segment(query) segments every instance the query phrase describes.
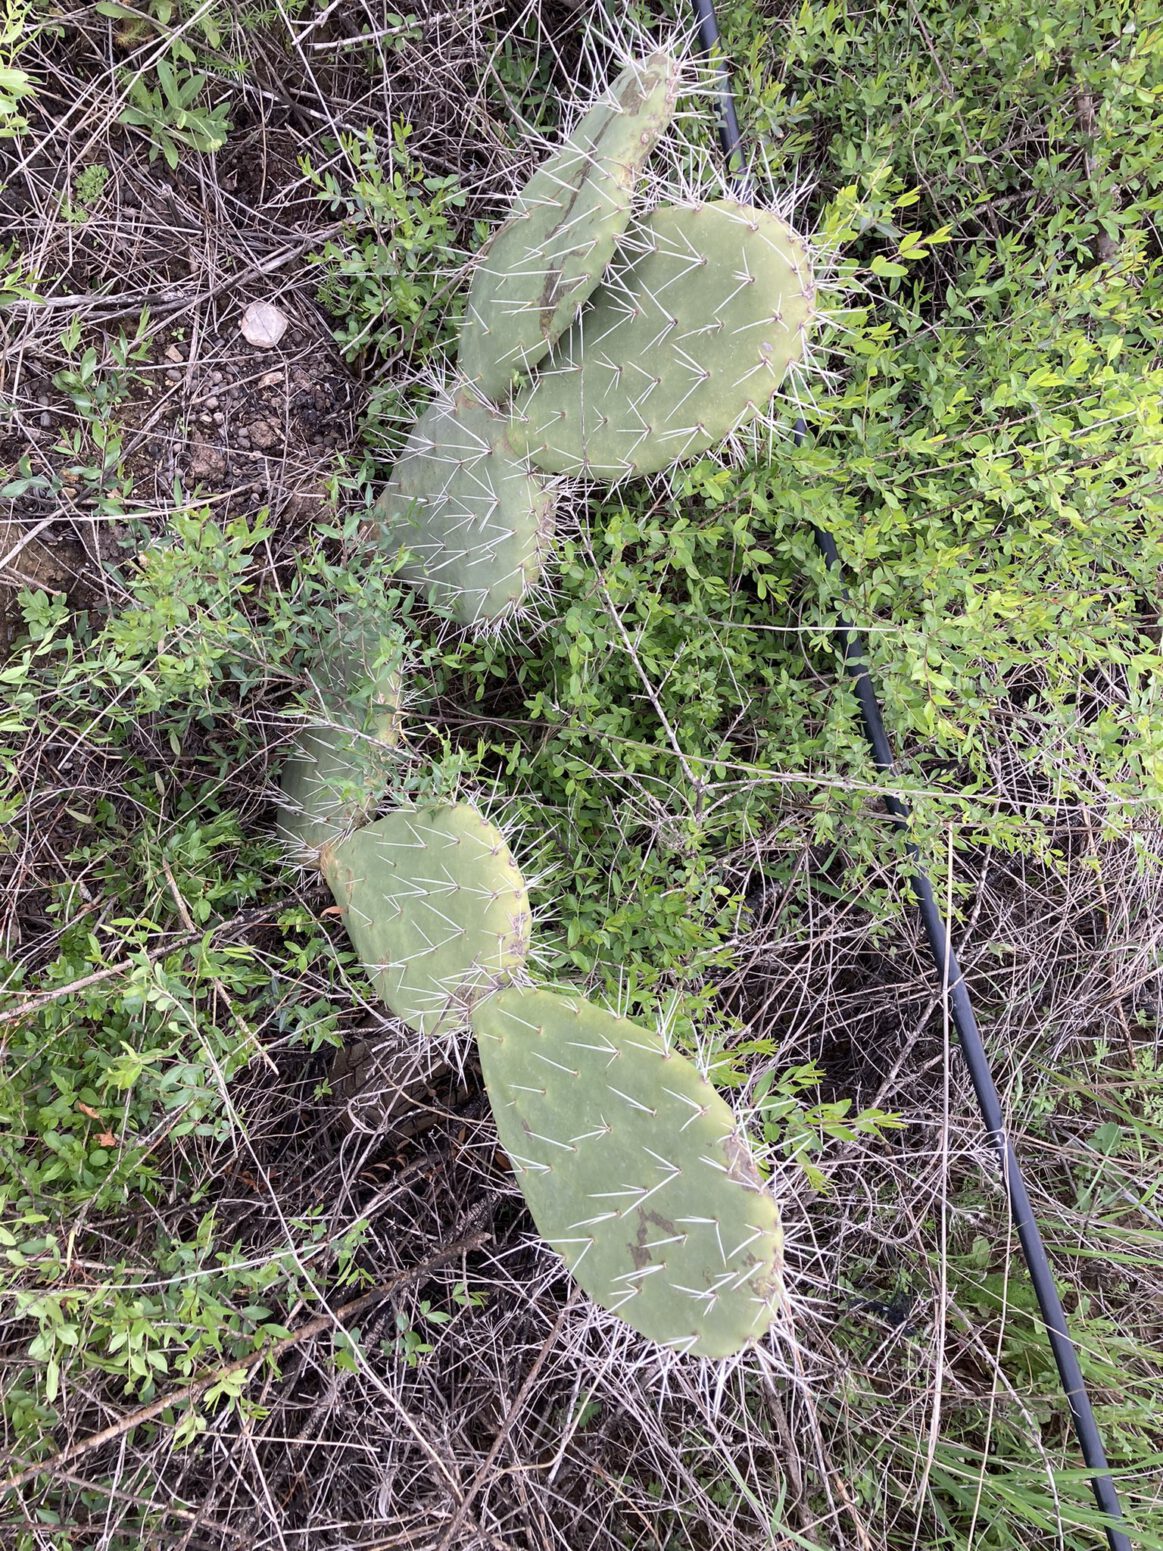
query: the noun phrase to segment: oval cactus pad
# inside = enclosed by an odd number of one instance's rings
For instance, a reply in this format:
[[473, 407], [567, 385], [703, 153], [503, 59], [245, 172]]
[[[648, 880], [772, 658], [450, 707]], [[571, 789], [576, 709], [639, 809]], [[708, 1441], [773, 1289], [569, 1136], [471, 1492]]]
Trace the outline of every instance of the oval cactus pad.
[[515, 399], [513, 440], [539, 469], [613, 480], [655, 472], [699, 455], [766, 412], [790, 365], [802, 359], [814, 308], [814, 286], [805, 245], [777, 215], [729, 200], [691, 206], [658, 208], [637, 224], [623, 246], [622, 259], [532, 384]]
[[661, 50], [644, 61], [628, 66], [555, 154], [542, 165], [515, 200], [513, 215], [489, 242], [474, 273], [461, 332], [458, 366], [490, 398], [506, 397], [513, 375], [535, 365], [570, 324], [599, 280], [630, 217], [632, 190], [636, 177], [673, 114], [678, 66]]
[[423, 589], [430, 605], [468, 626], [482, 626], [506, 618], [540, 578], [552, 538], [557, 493], [514, 452], [508, 440], [509, 419], [462, 389], [451, 398], [434, 400], [416, 424], [370, 517], [375, 542], [391, 551], [408, 551], [400, 574]]
[[528, 952], [531, 918], [525, 881], [500, 831], [466, 804], [394, 812], [323, 851], [321, 867], [342, 913], [345, 926], [378, 994], [393, 1013], [422, 1034], [437, 1034], [465, 1025], [470, 1005], [523, 967]]
[[322, 651], [312, 678], [313, 695], [321, 714], [321, 722], [309, 724], [297, 737], [281, 773], [277, 831], [296, 861], [317, 860], [321, 846], [335, 842], [355, 826], [365, 822], [391, 783], [400, 737], [403, 649], [389, 650], [376, 666], [358, 638], [348, 639], [339, 623], [339, 645]]
[[764, 1334], [773, 1320], [782, 1262], [782, 1237], [776, 1205], [764, 1188], [729, 1107], [689, 1062], [655, 1034], [592, 1004], [544, 991], [508, 987], [477, 1005], [471, 1020], [499, 1133], [541, 1235], [562, 1258], [584, 1291], [643, 1335], [677, 1351], [718, 1359], [733, 1354]]

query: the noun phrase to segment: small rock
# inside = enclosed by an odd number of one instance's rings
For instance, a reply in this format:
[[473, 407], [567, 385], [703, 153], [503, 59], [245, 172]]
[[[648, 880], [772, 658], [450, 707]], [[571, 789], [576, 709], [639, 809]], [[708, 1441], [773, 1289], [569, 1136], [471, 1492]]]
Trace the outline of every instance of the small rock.
[[209, 445], [201, 445], [194, 448], [187, 467], [186, 477], [191, 482], [211, 482], [221, 479], [226, 474], [226, 465], [219, 449]]
[[179, 346], [175, 343], [171, 343], [167, 348], [165, 352], [165, 359], [176, 363], [183, 362], [185, 358]]
[[288, 318], [274, 305], [266, 302], [253, 302], [246, 308], [241, 321], [241, 331], [248, 342], [259, 348], [273, 348], [283, 336], [288, 325]]
[[261, 387], [267, 387], [278, 386], [282, 384], [284, 380], [284, 371], [280, 368], [263, 374], [259, 379], [258, 384]]
[[254, 448], [261, 450], [268, 450], [277, 445], [280, 440], [280, 434], [278, 428], [266, 420], [258, 420], [250, 423], [248, 429], [250, 445]]

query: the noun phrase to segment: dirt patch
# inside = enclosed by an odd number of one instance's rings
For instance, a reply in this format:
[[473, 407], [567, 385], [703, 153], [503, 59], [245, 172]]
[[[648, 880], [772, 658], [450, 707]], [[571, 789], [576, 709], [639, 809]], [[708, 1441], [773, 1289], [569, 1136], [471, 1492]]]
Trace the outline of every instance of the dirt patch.
[[[22, 589], [64, 593], [73, 609], [113, 608], [109, 568], [140, 541], [143, 526], [161, 532], [176, 494], [212, 506], [216, 520], [264, 506], [279, 514], [291, 543], [323, 509], [325, 481], [338, 455], [353, 446], [362, 396], [314, 309], [293, 296], [284, 302], [289, 326], [276, 348], [256, 348], [241, 334], [240, 321], [250, 296], [232, 296], [213, 316], [158, 331], [144, 358], [121, 375], [124, 395], [96, 417], [78, 407], [50, 373], [32, 370], [20, 382], [7, 435], [0, 439], [0, 458], [10, 479], [25, 470], [32, 478], [12, 481], [16, 493], [0, 517], [0, 653], [6, 653], [22, 627], [17, 595]], [[113, 437], [120, 438], [120, 456], [109, 455]]]
[[160, 350], [141, 405], [145, 410], [134, 460], [139, 474], [149, 475], [171, 489], [176, 478], [189, 494], [239, 494], [279, 490], [298, 493], [318, 487], [320, 468], [354, 441], [357, 394], [351, 379], [317, 318], [302, 312], [290, 319], [287, 333], [275, 348], [259, 348], [247, 342], [238, 327], [245, 304], [235, 306], [206, 334], [183, 337], [185, 330], [170, 335]]

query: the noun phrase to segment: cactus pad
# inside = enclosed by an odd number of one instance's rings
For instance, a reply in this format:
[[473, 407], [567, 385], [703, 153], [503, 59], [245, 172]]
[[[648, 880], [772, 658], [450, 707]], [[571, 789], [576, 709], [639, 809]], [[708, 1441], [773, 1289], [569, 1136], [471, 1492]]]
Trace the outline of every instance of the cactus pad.
[[474, 273], [461, 334], [458, 363], [461, 372], [491, 398], [505, 398], [514, 375], [535, 365], [570, 324], [600, 279], [630, 218], [632, 187], [641, 168], [673, 114], [677, 76], [676, 63], [661, 50], [624, 70], [605, 97], [585, 115], [569, 138], [537, 172], [515, 201], [515, 213], [492, 238]]
[[389, 814], [323, 851], [321, 864], [350, 936], [380, 997], [392, 1012], [422, 1034], [437, 1034], [465, 1024], [470, 1005], [522, 967], [528, 951], [531, 919], [525, 882], [500, 832], [467, 805], [429, 807]]
[[399, 573], [423, 589], [431, 606], [465, 625], [485, 625], [508, 616], [540, 577], [552, 539], [557, 492], [519, 460], [508, 439], [509, 420], [462, 388], [450, 399], [434, 400], [415, 426], [372, 513], [370, 526], [374, 541], [394, 552], [405, 548], [409, 555]]
[[277, 831], [297, 861], [317, 860], [320, 848], [341, 838], [351, 828], [365, 822], [388, 786], [400, 739], [399, 708], [402, 689], [402, 650], [389, 648], [374, 668], [350, 636], [342, 646], [321, 657], [312, 685], [321, 720], [306, 727], [297, 738], [282, 771]]
[[659, 1036], [586, 1002], [543, 991], [507, 988], [477, 1005], [472, 1020], [500, 1138], [515, 1168], [538, 1229], [589, 1295], [650, 1339], [682, 1352], [709, 1357], [727, 1357], [764, 1333], [774, 1317], [774, 1299], [782, 1266], [782, 1238], [775, 1202], [763, 1191], [750, 1151], [739, 1137], [731, 1109], [681, 1055], [666, 1048]]
[[591, 298], [591, 304], [557, 346], [549, 364], [515, 402], [514, 443], [545, 471], [587, 475], [609, 481], [654, 472], [699, 455], [766, 411], [791, 363], [801, 360], [814, 306], [814, 288], [805, 244], [774, 214], [729, 200], [701, 205], [657, 208], [634, 227], [623, 246], [623, 260]]

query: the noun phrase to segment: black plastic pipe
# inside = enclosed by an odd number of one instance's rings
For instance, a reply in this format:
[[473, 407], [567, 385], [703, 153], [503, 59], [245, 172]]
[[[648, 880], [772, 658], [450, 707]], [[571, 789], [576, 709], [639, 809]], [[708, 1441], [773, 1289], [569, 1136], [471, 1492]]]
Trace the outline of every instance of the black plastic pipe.
[[[917, 906], [988, 1135], [998, 1155], [1012, 1215], [1086, 1465], [1092, 1473], [1092, 1489], [1099, 1508], [1113, 1521], [1105, 1528], [1110, 1551], [1132, 1551], [1131, 1541], [1121, 1527], [1122, 1515], [1102, 1441], [1060, 1299], [1014, 1148], [1007, 1134], [1000, 1099], [965, 982], [931, 884], [922, 867], [919, 849], [909, 840], [909, 880]], [[877, 770], [890, 779], [895, 774], [893, 753], [868, 665], [868, 655], [859, 632], [841, 616], [833, 631], [856, 696], [865, 735]], [[720, 68], [720, 140], [728, 169], [742, 181], [742, 145], [728, 71], [722, 59], [720, 36], [712, 0], [693, 0], [703, 50]], [[828, 569], [841, 575], [841, 563], [833, 535], [813, 524], [814, 540]], [[883, 801], [895, 829], [909, 832], [910, 807], [891, 793]], [[795, 446], [801, 445], [806, 425], [799, 418], [794, 431]]]

